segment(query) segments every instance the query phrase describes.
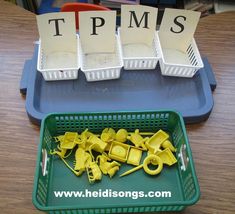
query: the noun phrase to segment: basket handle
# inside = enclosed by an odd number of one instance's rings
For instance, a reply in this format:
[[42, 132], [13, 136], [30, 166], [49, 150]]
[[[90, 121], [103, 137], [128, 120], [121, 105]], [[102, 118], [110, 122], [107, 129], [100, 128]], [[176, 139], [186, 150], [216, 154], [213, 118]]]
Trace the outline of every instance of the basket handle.
[[183, 171], [186, 171], [189, 161], [189, 159], [187, 155], [186, 148], [187, 148], [186, 144], [182, 144], [180, 148], [180, 153], [179, 151], [178, 156], [180, 159], [181, 165], [180, 169]]
[[206, 72], [207, 76], [210, 86], [211, 90], [214, 91], [216, 89], [217, 83], [214, 73], [210, 64], [207, 58], [205, 57], [204, 59], [203, 57], [204, 69]]
[[41, 153], [42, 151], [42, 161], [40, 163], [41, 168], [42, 172], [42, 175], [45, 176], [48, 174], [48, 169], [47, 171], [49, 159], [48, 154], [46, 149], [42, 149]]
[[20, 93], [24, 95], [26, 95], [27, 91], [28, 80], [28, 76], [31, 69], [31, 60], [26, 60], [24, 66], [22, 73], [20, 84]]

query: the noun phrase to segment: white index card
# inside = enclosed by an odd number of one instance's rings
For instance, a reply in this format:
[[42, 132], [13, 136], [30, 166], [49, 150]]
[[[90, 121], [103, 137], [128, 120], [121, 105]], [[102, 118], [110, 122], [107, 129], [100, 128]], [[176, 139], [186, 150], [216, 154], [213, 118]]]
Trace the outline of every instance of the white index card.
[[151, 46], [154, 38], [154, 36], [156, 29], [157, 19], [158, 9], [153, 7], [138, 5], [122, 5], [121, 8], [121, 29], [120, 27], [121, 37], [122, 43], [125, 44], [142, 43]]
[[115, 51], [116, 41], [115, 35], [116, 23], [116, 11], [82, 11], [84, 12], [79, 12], [79, 30], [81, 45], [84, 53], [111, 53]]
[[172, 9], [166, 8], [164, 14], [160, 27], [159, 34], [159, 38], [163, 49], [173, 49], [185, 52], [190, 44], [195, 32], [200, 16], [200, 14], [202, 13], [193, 11], [177, 9]]
[[44, 14], [36, 16], [41, 43], [44, 52], [48, 53], [55, 52], [77, 52], [76, 26], [75, 23], [75, 16], [74, 12], [59, 12], [57, 13], [52, 13]]

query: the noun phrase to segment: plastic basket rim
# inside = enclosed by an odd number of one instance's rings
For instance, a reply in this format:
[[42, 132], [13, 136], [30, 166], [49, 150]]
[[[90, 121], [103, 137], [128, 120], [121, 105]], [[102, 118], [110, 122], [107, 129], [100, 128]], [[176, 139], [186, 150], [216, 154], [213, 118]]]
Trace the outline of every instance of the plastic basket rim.
[[65, 71], [72, 70], [77, 71], [79, 70], [81, 66], [80, 67], [81, 62], [80, 64], [80, 58], [78, 56], [80, 51], [79, 48], [79, 41], [80, 39], [78, 35], [76, 33], [77, 45], [77, 65], [76, 67], [62, 68], [63, 69], [59, 68], [55, 68], [45, 69], [41, 69], [39, 65], [41, 62], [40, 58], [41, 54], [41, 39], [40, 39], [35, 43], [38, 43], [39, 46], [38, 47], [37, 65], [37, 70], [42, 73], [50, 71], [56, 71], [61, 70]]
[[[165, 61], [165, 57], [164, 57], [160, 41], [159, 39], [159, 49], [160, 53], [161, 57], [160, 55], [160, 60], [162, 60], [165, 65], [172, 66], [178, 66], [190, 68], [194, 68], [199, 69], [204, 67], [204, 64], [201, 58], [200, 52], [199, 51], [195, 40], [193, 36], [191, 43], [190, 44], [192, 44], [192, 43], [195, 44], [196, 49], [195, 50], [199, 56], [199, 64], [198, 66], [188, 65], [177, 63], [170, 63]], [[159, 34], [159, 31], [156, 31], [157, 34]]]
[[[40, 129], [40, 141], [38, 147], [36, 163], [34, 181], [32, 195], [32, 202], [36, 208], [42, 211], [68, 210], [77, 210], [100, 209], [110, 209], [121, 208], [126, 207], [124, 208], [141, 207], [149, 207], [172, 206], [187, 206], [195, 204], [199, 200], [200, 196], [200, 189], [198, 181], [196, 174], [193, 160], [192, 153], [187, 135], [185, 125], [183, 118], [179, 112], [172, 110], [164, 109], [160, 110], [132, 111], [127, 111], [93, 112], [68, 112], [58, 113], [56, 112], [48, 114], [43, 118]], [[43, 206], [39, 204], [36, 197], [37, 193], [38, 182], [40, 167], [40, 159], [41, 155], [42, 145], [41, 140], [42, 142], [46, 122], [50, 117], [55, 116], [68, 116], [72, 115], [103, 114], [136, 113], [172, 113], [177, 115], [179, 119], [182, 129], [184, 137], [186, 141], [188, 153], [189, 163], [192, 169], [193, 181], [195, 185], [195, 193], [194, 197], [190, 200], [185, 201], [163, 202], [159, 204], [152, 202], [147, 203], [149, 204], [144, 203], [132, 204], [117, 204], [114, 206], [108, 205], [110, 206], [103, 207], [100, 205], [83, 206], [83, 207], [72, 205], [74, 206], [57, 206], [47, 205]]]
[[115, 66], [111, 67], [104, 67], [88, 69], [84, 69], [82, 57], [83, 53], [81, 45], [80, 41], [79, 43], [80, 54], [81, 53], [78, 57], [79, 57], [80, 65], [80, 69], [83, 73], [87, 73], [95, 71], [99, 72], [101, 70], [119, 69], [120, 69], [120, 71], [123, 66], [123, 60], [120, 44], [119, 37], [116, 33], [115, 35], [117, 47], [117, 48], [116, 52], [117, 50], [119, 64]]
[[161, 58], [159, 57], [123, 57], [123, 60], [143, 60], [148, 59], [151, 60], [149, 59], [154, 60], [158, 60]]

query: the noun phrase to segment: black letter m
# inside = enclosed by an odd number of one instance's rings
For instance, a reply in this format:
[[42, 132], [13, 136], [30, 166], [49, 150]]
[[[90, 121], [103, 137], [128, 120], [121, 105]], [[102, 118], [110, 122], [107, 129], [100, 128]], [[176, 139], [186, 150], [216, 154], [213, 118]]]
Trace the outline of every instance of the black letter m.
[[129, 11], [130, 13], [130, 26], [129, 24], [128, 28], [133, 28], [132, 23], [132, 18], [133, 18], [135, 23], [137, 27], [141, 27], [140, 26], [144, 18], [144, 24], [143, 28], [149, 28], [148, 25], [148, 16], [150, 12], [144, 12], [139, 22], [138, 23], [137, 17], [135, 11]]

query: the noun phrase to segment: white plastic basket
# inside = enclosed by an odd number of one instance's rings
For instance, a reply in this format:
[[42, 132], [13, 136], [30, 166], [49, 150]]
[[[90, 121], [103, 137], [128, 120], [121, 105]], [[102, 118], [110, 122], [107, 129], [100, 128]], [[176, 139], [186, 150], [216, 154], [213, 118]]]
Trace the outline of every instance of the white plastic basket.
[[[124, 45], [121, 43], [122, 50], [122, 54], [124, 66], [125, 71], [126, 70], [144, 70], [155, 69], [157, 64], [160, 57], [160, 55], [155, 47], [155, 43], [158, 42], [158, 35], [156, 32], [155, 35], [154, 40], [151, 48], [146, 45], [142, 44], [132, 44]], [[120, 37], [120, 41], [121, 39], [121, 35], [120, 28], [118, 28], [118, 33]], [[144, 52], [146, 53], [144, 55], [143, 51]]]
[[[66, 80], [77, 79], [78, 75], [78, 71], [80, 67], [79, 57], [75, 55], [68, 52], [69, 53], [55, 53], [54, 57], [52, 56], [50, 60], [50, 62], [48, 62], [50, 56], [45, 56], [41, 45], [41, 41], [39, 39], [38, 57], [37, 66], [37, 70], [41, 72], [45, 80], [47, 81]], [[68, 67], [70, 66], [66, 67], [63, 65], [53, 65], [53, 57], [58, 62], [65, 62], [69, 65], [69, 60], [68, 60], [71, 55], [76, 61], [76, 66]], [[77, 53], [79, 56], [79, 38], [77, 35]], [[60, 58], [64, 58], [61, 61]], [[68, 57], [63, 57], [66, 56]]]
[[82, 50], [81, 43], [80, 44], [80, 55], [81, 69], [84, 73], [86, 77], [87, 81], [96, 81], [107, 80], [116, 79], [120, 78], [120, 73], [123, 66], [122, 54], [121, 53], [120, 40], [118, 35], [116, 35], [116, 43], [115, 52], [113, 53], [100, 53], [84, 54]]
[[[193, 38], [191, 43], [188, 48], [186, 53], [182, 53], [178, 51], [177, 55], [173, 55], [174, 61], [176, 63], [170, 63], [166, 61], [166, 57], [163, 52], [160, 42], [160, 40], [155, 44], [156, 48], [159, 52], [161, 56], [160, 61], [159, 59], [162, 76], [163, 75], [170, 76], [184, 77], [188, 77], [189, 78], [194, 76], [199, 69], [204, 67], [200, 54], [195, 41], [194, 38]], [[181, 62], [186, 62], [184, 63]]]

